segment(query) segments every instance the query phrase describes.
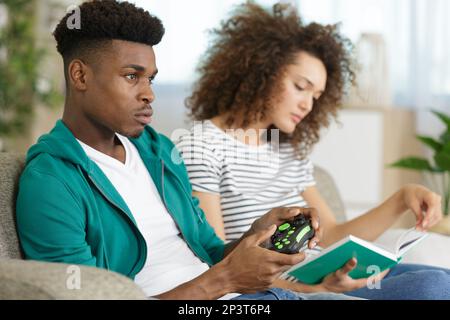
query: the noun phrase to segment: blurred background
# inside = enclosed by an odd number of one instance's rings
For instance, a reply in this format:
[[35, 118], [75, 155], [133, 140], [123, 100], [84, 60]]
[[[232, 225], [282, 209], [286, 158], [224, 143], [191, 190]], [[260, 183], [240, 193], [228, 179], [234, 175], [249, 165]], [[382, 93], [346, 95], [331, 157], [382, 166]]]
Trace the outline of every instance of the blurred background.
[[[448, 171], [446, 178], [424, 175], [422, 170], [405, 170], [391, 167], [387, 165], [409, 155], [433, 160], [433, 149], [416, 138], [418, 134], [438, 139], [447, 129], [444, 121], [429, 111], [434, 109], [450, 116], [450, 0], [292, 0], [283, 2], [295, 5], [304, 21], [331, 24], [340, 23], [342, 32], [355, 43], [355, 54], [359, 62], [358, 87], [352, 89], [339, 116], [339, 122], [323, 132], [321, 141], [314, 149], [311, 157], [314, 163], [327, 169], [335, 179], [351, 218], [379, 203], [405, 183], [418, 182], [426, 184], [442, 193], [448, 192]], [[64, 100], [64, 85], [62, 62], [56, 51], [55, 43], [51, 34], [58, 21], [72, 8], [82, 1], [56, 0], [0, 0], [0, 150], [23, 153], [43, 134], [49, 131], [61, 116]], [[160, 18], [165, 26], [166, 33], [161, 43], [155, 47], [159, 72], [154, 85], [155, 94], [153, 127], [170, 137], [177, 128], [189, 128], [184, 102], [196, 77], [196, 67], [207, 47], [209, 38], [208, 30], [217, 27], [235, 5], [243, 0], [138, 0], [133, 2]], [[256, 2], [271, 7], [276, 1], [260, 0]]]

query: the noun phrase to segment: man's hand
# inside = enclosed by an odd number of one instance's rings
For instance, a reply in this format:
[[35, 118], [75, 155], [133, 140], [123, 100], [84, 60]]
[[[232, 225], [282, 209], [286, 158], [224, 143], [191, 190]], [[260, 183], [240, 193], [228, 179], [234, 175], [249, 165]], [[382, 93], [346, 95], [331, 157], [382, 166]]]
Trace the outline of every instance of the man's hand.
[[212, 268], [222, 268], [227, 276], [231, 292], [251, 293], [268, 289], [275, 280], [284, 272], [294, 265], [304, 260], [305, 257], [303, 253], [289, 255], [280, 253], [260, 247], [260, 244], [268, 239], [276, 231], [276, 225], [272, 225], [252, 234], [242, 240], [226, 258]]
[[[356, 258], [352, 258], [340, 269], [335, 272], [330, 274], [326, 276], [322, 282], [317, 286], [320, 288], [319, 291], [327, 291], [331, 292], [340, 293], [356, 290], [362, 288], [368, 284], [368, 278], [356, 279], [351, 278], [348, 274], [356, 267], [357, 263]], [[374, 281], [381, 281], [388, 272], [390, 270], [385, 270], [375, 277]]]
[[441, 197], [437, 194], [420, 185], [408, 184], [401, 189], [403, 195], [402, 199], [407, 209], [411, 209], [416, 216], [416, 229], [421, 230], [425, 230], [435, 224], [442, 219], [442, 212]]
[[292, 207], [282, 207], [280, 208], [275, 208], [270, 211], [258, 219], [254, 221], [249, 231], [244, 236], [248, 236], [266, 229], [270, 226], [274, 224], [278, 227], [278, 226], [300, 214], [303, 214], [306, 218], [310, 218], [312, 226], [315, 230], [315, 234], [313, 238], [309, 241], [308, 247], [311, 249], [319, 242], [322, 236], [323, 231], [320, 225], [319, 221], [319, 217], [316, 209], [312, 208]]

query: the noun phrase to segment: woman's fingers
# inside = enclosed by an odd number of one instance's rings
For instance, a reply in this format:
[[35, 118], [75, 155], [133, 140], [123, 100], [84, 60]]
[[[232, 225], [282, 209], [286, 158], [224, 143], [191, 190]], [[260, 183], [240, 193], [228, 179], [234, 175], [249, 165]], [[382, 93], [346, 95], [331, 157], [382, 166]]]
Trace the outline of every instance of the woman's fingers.
[[336, 271], [336, 275], [339, 277], [343, 277], [348, 275], [348, 273], [352, 271], [356, 266], [357, 265], [357, 261], [356, 258], [352, 258], [340, 269]]

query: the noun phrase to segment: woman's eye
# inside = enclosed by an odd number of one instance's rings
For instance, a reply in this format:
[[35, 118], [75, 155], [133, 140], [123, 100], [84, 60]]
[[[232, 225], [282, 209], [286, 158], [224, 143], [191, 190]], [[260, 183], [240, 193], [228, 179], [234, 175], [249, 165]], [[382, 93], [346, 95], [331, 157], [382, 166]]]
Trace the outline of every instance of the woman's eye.
[[306, 89], [296, 84], [295, 85], [296, 89], [300, 91], [304, 91]]
[[136, 74], [130, 74], [128, 75], [125, 76], [130, 80], [134, 80], [138, 78], [137, 77]]

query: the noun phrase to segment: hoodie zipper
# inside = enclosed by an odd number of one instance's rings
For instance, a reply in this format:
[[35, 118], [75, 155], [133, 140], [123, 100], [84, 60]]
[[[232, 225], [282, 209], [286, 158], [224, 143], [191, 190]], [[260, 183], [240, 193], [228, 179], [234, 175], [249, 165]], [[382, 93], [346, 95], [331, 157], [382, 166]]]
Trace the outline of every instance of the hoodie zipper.
[[[204, 263], [208, 264], [209, 266], [209, 263], [205, 261], [200, 257], [198, 255], [193, 249], [187, 240], [178, 224], [174, 218], [174, 216], [167, 206], [166, 198], [165, 197], [164, 178], [165, 169], [164, 160], [161, 159], [162, 169], [161, 183], [162, 191], [162, 198], [165, 207], [168, 212], [172, 217], [172, 218], [178, 229], [184, 241], [190, 249], [194, 254], [196, 256]], [[203, 223], [203, 221], [199, 215], [197, 214], [199, 217], [202, 223]]]
[[[124, 213], [127, 218], [132, 225], [135, 225], [135, 223], [131, 220], [126, 212], [110, 198], [108, 197], [98, 185], [92, 177], [92, 176], [88, 174], [88, 176], [91, 181], [96, 187], [103, 196], [111, 203], [117, 208]], [[145, 265], [145, 261], [147, 257], [147, 249], [145, 245], [144, 247], [145, 255], [144, 264], [142, 265]], [[107, 269], [109, 270], [109, 262], [107, 257], [105, 254], [105, 257], [107, 265]]]
[[[201, 223], [204, 223], [204, 221], [201, 215], [196, 210], [196, 214], [199, 219]], [[183, 188], [183, 191], [187, 193], [183, 186], [183, 184], [178, 177], [178, 176], [175, 175], [175, 177]], [[164, 160], [161, 159], [162, 167], [162, 174], [164, 178]], [[165, 200], [165, 192], [163, 187], [162, 193], [163, 191], [163, 197]], [[164, 187], [164, 180], [162, 177], [162, 186]], [[194, 207], [192, 204], [192, 202], [191, 201], [191, 206]]]

